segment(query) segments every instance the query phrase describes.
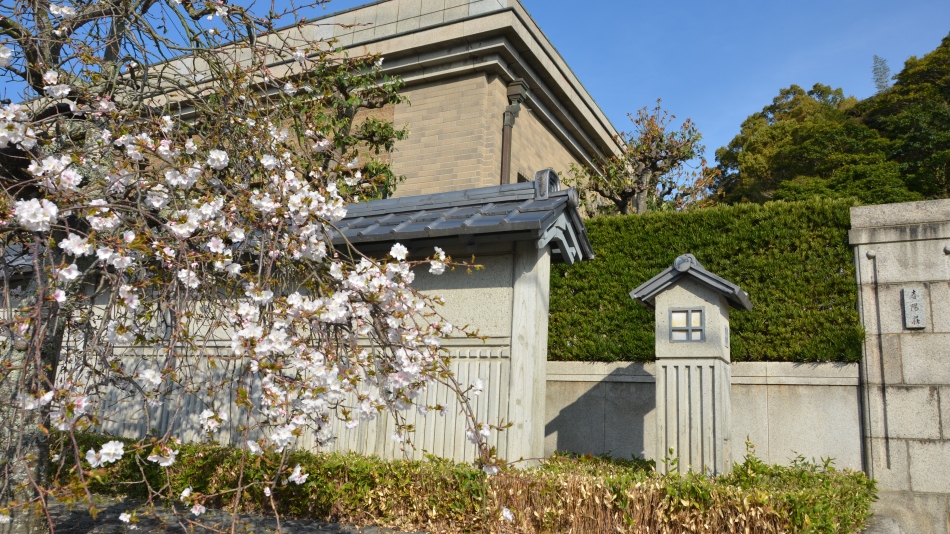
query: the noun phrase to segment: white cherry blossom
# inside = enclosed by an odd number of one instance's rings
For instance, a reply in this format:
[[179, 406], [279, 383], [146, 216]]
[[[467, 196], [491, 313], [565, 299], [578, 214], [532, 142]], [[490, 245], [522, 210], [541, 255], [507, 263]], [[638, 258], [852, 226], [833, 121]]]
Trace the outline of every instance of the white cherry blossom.
[[114, 440], [107, 442], [101, 447], [99, 455], [102, 463], [106, 464], [115, 462], [122, 458], [124, 454], [124, 446], [122, 442]]
[[163, 445], [159, 447], [159, 451], [148, 456], [147, 460], [158, 464], [159, 466], [166, 467], [173, 465], [179, 452]]
[[278, 160], [272, 155], [267, 155], [261, 156], [261, 165], [267, 170], [272, 170], [276, 168], [278, 164]]
[[159, 386], [163, 380], [161, 373], [153, 369], [146, 369], [138, 372], [138, 377], [152, 386]]
[[292, 474], [287, 477], [289, 481], [299, 485], [303, 484], [308, 478], [309, 474], [302, 473], [302, 468], [298, 463], [293, 470]]
[[56, 85], [48, 85], [44, 87], [45, 94], [52, 98], [65, 98], [70, 93], [71, 89], [69, 85], [63, 84]]
[[197, 273], [189, 269], [183, 269], [178, 271], [177, 276], [182, 283], [188, 287], [193, 289], [198, 287], [200, 285], [201, 281]]
[[13, 54], [12, 50], [8, 47], [4, 45], [0, 44], [0, 69], [9, 66], [12, 62]]
[[17, 218], [19, 223], [29, 230], [35, 232], [48, 231], [52, 223], [57, 220], [59, 211], [57, 205], [46, 199], [34, 199], [27, 200], [17, 200], [14, 213]]
[[390, 250], [390, 256], [397, 260], [402, 261], [406, 259], [408, 253], [408, 249], [400, 243], [396, 243]]
[[76, 279], [80, 274], [77, 265], [74, 263], [69, 265], [65, 268], [57, 271], [57, 277], [65, 281], [70, 281]]
[[50, 4], [50, 13], [55, 16], [65, 18], [70, 18], [76, 16], [76, 10], [72, 6], [64, 5]]
[[207, 161], [208, 166], [216, 170], [222, 170], [228, 167], [229, 163], [229, 157], [226, 151], [214, 149], [209, 152], [209, 155]]

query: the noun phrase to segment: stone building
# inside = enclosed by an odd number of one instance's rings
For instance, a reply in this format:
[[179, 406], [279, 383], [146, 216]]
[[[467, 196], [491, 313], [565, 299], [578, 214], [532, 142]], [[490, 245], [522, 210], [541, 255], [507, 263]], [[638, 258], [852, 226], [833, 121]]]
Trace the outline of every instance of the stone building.
[[373, 112], [409, 129], [409, 138], [397, 144], [391, 160], [394, 173], [407, 176], [394, 196], [407, 196], [460, 190], [533, 180], [536, 171], [550, 167], [563, 177], [572, 164], [588, 164], [597, 156], [616, 153], [620, 149], [615, 137], [618, 133], [518, 0], [384, 0], [318, 19], [305, 29], [308, 38], [332, 38], [351, 55], [378, 53], [384, 57], [383, 74], [401, 77], [408, 102]]

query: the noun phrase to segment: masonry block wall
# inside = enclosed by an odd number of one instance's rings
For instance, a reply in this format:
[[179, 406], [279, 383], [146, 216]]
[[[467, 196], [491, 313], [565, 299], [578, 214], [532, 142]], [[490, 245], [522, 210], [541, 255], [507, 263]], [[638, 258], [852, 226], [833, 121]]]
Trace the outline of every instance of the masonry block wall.
[[859, 307], [866, 333], [865, 356], [862, 366], [865, 386], [863, 393], [865, 462], [868, 474], [878, 480], [881, 499], [874, 512], [894, 518], [906, 533], [950, 533], [950, 199], [921, 202], [852, 208], [850, 240], [854, 248], [859, 288]]
[[[398, 187], [394, 196], [412, 196], [496, 185], [500, 182], [503, 113], [507, 105], [507, 85], [498, 75], [478, 73], [461, 77], [408, 88], [403, 92], [410, 102], [397, 105], [393, 117], [396, 127], [409, 127], [409, 138], [398, 143], [392, 157], [393, 172], [408, 178]], [[568, 172], [572, 164], [581, 164], [527, 104], [523, 104], [513, 130], [512, 143], [512, 182], [517, 182], [519, 174], [530, 182], [538, 170], [552, 168], [561, 175]]]
[[[404, 93], [410, 102], [397, 105], [394, 115], [394, 122], [397, 127], [409, 126], [409, 138], [397, 144], [392, 157], [393, 172], [408, 177], [397, 189], [396, 196], [409, 196], [497, 185], [499, 181], [502, 117], [505, 105], [504, 85], [500, 82], [491, 83], [484, 73], [407, 88]], [[497, 85], [502, 85], [500, 95]]]
[[572, 164], [581, 166], [581, 164], [539, 118], [536, 112], [528, 105], [522, 103], [522, 108], [513, 130], [512, 141], [512, 172], [511, 181], [515, 182], [519, 174], [528, 180], [533, 180], [536, 172], [543, 169], [551, 168], [561, 176], [566, 176]]

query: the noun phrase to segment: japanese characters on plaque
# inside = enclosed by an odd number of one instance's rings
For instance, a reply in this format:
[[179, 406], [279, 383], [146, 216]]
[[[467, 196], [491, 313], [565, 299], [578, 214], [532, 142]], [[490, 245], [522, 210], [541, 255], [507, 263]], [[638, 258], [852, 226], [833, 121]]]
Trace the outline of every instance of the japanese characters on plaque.
[[904, 329], [924, 329], [927, 325], [927, 316], [924, 298], [924, 291], [922, 286], [910, 286], [902, 289], [902, 298], [904, 325]]

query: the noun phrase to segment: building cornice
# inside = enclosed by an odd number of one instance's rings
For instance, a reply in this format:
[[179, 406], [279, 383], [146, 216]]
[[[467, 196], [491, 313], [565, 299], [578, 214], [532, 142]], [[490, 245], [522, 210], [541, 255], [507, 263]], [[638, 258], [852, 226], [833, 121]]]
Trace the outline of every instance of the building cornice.
[[332, 37], [349, 54], [382, 54], [385, 58], [383, 72], [398, 76], [410, 86], [471, 72], [496, 74], [507, 84], [521, 77], [529, 82], [530, 90], [526, 104], [538, 113], [539, 117], [571, 150], [578, 159], [588, 164], [598, 156], [619, 153], [618, 133], [548, 39], [517, 0], [495, 0], [496, 9], [487, 9], [473, 14], [400, 31], [402, 21], [378, 23], [393, 20], [371, 12], [400, 8], [402, 0], [386, 0], [325, 17], [313, 22], [321, 37]]

